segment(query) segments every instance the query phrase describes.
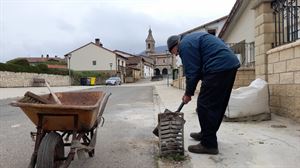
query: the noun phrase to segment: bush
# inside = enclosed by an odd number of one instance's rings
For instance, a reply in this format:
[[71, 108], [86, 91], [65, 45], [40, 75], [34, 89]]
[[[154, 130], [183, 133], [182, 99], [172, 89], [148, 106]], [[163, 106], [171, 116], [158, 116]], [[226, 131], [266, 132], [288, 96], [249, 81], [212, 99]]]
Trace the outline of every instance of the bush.
[[[100, 78], [105, 79], [109, 77], [109, 75], [107, 74], [95, 71], [71, 71], [71, 75], [73, 79], [74, 84], [76, 85], [80, 85], [80, 80], [81, 78], [92, 77], [96, 77], [98, 79]], [[97, 84], [99, 84], [98, 82]]]
[[24, 66], [30, 66], [29, 62], [25, 59], [16, 59], [14, 60], [9, 61], [6, 63], [10, 64], [14, 64]]
[[12, 63], [8, 63], [4, 64], [5, 63], [0, 63], [0, 71], [18, 72], [38, 73], [52, 74], [61, 75], [68, 75], [68, 70], [64, 69], [49, 69], [46, 64], [39, 64], [36, 66], [28, 66], [20, 65]]
[[35, 66], [35, 67], [40, 70], [40, 73], [47, 73], [49, 70], [47, 65], [42, 63], [38, 64]]

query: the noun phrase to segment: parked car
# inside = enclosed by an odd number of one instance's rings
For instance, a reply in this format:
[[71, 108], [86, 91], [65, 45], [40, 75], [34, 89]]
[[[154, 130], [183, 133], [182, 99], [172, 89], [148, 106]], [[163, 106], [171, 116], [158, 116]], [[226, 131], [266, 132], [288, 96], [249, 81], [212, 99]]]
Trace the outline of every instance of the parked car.
[[109, 77], [111, 78], [107, 79], [105, 83], [107, 84], [105, 85], [121, 85], [122, 81], [121, 83], [121, 78], [119, 77]]

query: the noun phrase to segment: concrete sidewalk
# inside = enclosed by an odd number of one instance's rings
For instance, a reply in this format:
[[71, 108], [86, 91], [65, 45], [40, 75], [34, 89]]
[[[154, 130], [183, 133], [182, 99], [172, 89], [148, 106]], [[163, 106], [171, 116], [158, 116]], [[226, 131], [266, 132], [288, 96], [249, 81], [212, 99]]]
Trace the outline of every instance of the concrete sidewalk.
[[[218, 132], [219, 154], [215, 155], [197, 154], [190, 153], [186, 150], [189, 145], [193, 145], [200, 142], [194, 140], [189, 136], [190, 132], [199, 132], [200, 128], [196, 112], [195, 113], [197, 96], [193, 96], [191, 102], [183, 107], [182, 111], [186, 120], [184, 133], [186, 154], [189, 156], [190, 160], [187, 165], [183, 165], [183, 167], [192, 167], [196, 168], [201, 167], [225, 167], [232, 168], [251, 167], [272, 168], [276, 167], [289, 168], [295, 168], [300, 166], [300, 124], [288, 119], [276, 115], [272, 115], [272, 120], [259, 122], [223, 122]], [[181, 99], [184, 91], [169, 86], [165, 85], [155, 85], [156, 92], [159, 96], [158, 107], [159, 111], [163, 112], [165, 108], [175, 111], [181, 103]], [[169, 165], [168, 165], [160, 167], [174, 167]]]

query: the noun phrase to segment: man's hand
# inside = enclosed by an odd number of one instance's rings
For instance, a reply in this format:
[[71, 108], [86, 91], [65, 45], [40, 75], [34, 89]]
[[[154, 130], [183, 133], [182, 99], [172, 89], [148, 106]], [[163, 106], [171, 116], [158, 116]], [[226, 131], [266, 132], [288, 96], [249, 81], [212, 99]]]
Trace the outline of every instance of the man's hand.
[[183, 101], [185, 105], [186, 104], [191, 101], [191, 96], [184, 95], [182, 98], [182, 103]]

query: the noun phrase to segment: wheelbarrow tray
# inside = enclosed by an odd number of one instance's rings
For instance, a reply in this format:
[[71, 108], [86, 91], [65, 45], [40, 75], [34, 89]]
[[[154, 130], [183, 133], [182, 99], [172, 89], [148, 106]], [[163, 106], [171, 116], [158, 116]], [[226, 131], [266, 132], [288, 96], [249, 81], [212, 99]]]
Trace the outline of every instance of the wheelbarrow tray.
[[42, 116], [42, 129], [48, 131], [71, 131], [76, 130], [79, 132], [84, 132], [90, 130], [96, 124], [97, 118], [103, 116], [98, 112], [104, 110], [101, 110], [102, 101], [105, 97], [105, 93], [101, 91], [88, 91], [86, 92], [57, 92], [56, 95], [60, 100], [62, 104], [55, 104], [55, 102], [50, 94], [40, 95], [42, 97], [48, 100], [54, 104], [43, 104], [29, 103], [25, 103], [18, 101], [11, 104], [14, 106], [20, 107], [32, 122], [37, 126], [40, 118], [38, 118]]

